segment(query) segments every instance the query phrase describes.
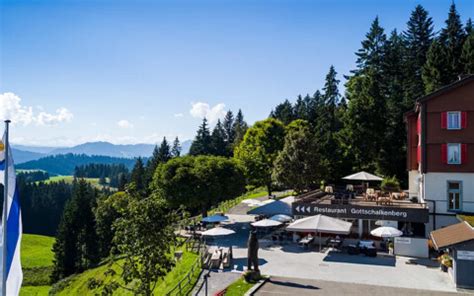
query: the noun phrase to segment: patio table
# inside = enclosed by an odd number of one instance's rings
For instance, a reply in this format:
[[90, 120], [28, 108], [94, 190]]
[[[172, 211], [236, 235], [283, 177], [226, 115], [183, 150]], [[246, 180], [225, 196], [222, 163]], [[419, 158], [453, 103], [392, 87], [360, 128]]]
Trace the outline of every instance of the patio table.
[[299, 245], [304, 247], [308, 247], [310, 243], [314, 241], [314, 237], [306, 236], [308, 237], [305, 237], [298, 242]]

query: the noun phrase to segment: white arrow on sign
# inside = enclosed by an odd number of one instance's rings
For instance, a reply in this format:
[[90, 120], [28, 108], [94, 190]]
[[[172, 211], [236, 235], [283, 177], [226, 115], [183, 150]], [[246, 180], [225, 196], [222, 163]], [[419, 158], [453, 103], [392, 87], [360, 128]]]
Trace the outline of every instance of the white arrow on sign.
[[295, 211], [300, 212], [300, 208], [301, 207], [297, 206], [295, 207]]
[[310, 213], [310, 209], [311, 209], [309, 205], [306, 209], [307, 213]]

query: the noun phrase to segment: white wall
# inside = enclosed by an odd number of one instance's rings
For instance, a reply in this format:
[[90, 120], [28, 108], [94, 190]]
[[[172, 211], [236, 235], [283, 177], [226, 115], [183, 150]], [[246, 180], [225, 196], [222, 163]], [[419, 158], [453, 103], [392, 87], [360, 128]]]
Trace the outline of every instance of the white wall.
[[410, 198], [415, 196], [416, 197], [421, 197], [419, 191], [419, 183], [420, 173], [416, 170], [412, 170], [410, 171], [409, 172], [408, 178], [409, 192], [409, 196]]
[[447, 181], [462, 181], [462, 212], [470, 212], [474, 213], [474, 173], [426, 173], [423, 178], [424, 196], [425, 199], [436, 200], [436, 213], [454, 213], [447, 210], [448, 205], [447, 188]]
[[412, 257], [428, 258], [429, 249], [428, 248], [428, 240], [423, 238], [417, 238], [402, 237], [394, 239], [394, 252], [396, 255]]

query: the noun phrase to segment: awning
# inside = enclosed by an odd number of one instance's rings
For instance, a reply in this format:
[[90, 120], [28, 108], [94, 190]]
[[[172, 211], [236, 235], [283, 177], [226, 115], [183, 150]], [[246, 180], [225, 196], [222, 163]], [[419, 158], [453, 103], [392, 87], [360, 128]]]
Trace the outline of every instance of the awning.
[[322, 215], [311, 216], [297, 220], [289, 225], [286, 229], [287, 231], [302, 232], [320, 232], [338, 234], [349, 234], [352, 226], [352, 223], [344, 221], [339, 219], [326, 216]]
[[342, 178], [346, 180], [367, 181], [381, 181], [384, 179], [380, 177], [366, 172], [364, 171], [362, 171], [345, 177]]
[[251, 210], [247, 212], [248, 214], [272, 216], [277, 214], [292, 215], [292, 204], [294, 201], [294, 196], [290, 196], [280, 200], [276, 200]]
[[462, 222], [456, 224], [445, 227], [431, 232], [430, 236], [434, 244], [436, 249], [441, 249], [467, 241], [474, 240], [474, 229], [466, 222]]

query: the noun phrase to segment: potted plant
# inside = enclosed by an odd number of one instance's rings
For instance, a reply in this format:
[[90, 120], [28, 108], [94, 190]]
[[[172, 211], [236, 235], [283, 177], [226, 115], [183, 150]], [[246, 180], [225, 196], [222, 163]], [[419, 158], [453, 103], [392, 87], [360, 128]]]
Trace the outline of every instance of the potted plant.
[[447, 272], [449, 268], [452, 268], [452, 258], [446, 253], [445, 253], [439, 257], [438, 256], [438, 260], [440, 263], [441, 270], [444, 272]]
[[392, 177], [388, 177], [383, 179], [381, 186], [382, 190], [390, 192], [396, 192], [400, 191], [400, 184], [396, 177], [394, 176]]

